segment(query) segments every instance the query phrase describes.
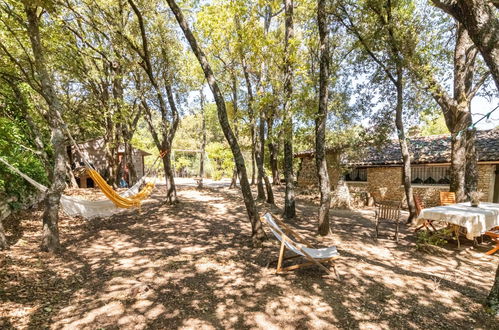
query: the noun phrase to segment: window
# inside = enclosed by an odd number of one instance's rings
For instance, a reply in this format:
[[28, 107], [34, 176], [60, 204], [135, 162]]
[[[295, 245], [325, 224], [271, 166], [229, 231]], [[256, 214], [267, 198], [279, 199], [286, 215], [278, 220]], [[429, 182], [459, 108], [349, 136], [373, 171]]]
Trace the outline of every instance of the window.
[[411, 168], [411, 176], [413, 184], [434, 185], [443, 184], [450, 184], [450, 168], [447, 166], [415, 166]]
[[345, 181], [358, 181], [363, 182], [367, 181], [367, 168], [354, 168], [345, 174]]

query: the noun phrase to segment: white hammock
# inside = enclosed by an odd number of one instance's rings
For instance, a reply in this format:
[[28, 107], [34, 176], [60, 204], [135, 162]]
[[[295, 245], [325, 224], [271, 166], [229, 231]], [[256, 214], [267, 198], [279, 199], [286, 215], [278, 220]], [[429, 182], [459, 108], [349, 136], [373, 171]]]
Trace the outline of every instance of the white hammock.
[[[116, 207], [112, 201], [108, 199], [104, 200], [98, 200], [96, 201], [88, 200], [78, 197], [65, 195], [63, 194], [60, 201], [63, 211], [70, 216], [80, 216], [86, 219], [90, 219], [98, 217], [107, 217], [120, 212], [124, 209]], [[13, 171], [22, 177], [30, 183], [36, 188], [42, 192], [45, 192], [48, 188], [34, 180], [8, 163], [2, 158], [0, 156], [0, 161]], [[119, 195], [123, 197], [128, 197], [138, 193], [142, 184], [147, 182], [144, 175], [136, 184], [126, 191]]]

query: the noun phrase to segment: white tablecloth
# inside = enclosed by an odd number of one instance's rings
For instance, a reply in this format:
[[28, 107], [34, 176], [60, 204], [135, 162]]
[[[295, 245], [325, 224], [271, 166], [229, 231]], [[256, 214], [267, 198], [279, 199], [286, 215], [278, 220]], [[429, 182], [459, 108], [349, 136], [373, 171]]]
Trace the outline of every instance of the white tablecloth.
[[441, 206], [423, 209], [416, 220], [418, 225], [422, 224], [426, 220], [430, 220], [441, 221], [458, 225], [465, 228], [467, 232], [466, 236], [468, 239], [472, 239], [483, 234], [488, 230], [496, 226], [499, 226], [499, 204], [495, 203], [480, 203], [478, 207], [471, 207], [469, 202], [445, 206]]

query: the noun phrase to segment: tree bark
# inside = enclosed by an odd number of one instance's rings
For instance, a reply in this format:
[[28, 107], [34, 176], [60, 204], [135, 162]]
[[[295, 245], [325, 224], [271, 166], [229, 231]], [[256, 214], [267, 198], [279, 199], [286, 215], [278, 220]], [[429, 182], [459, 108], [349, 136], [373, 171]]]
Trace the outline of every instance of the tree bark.
[[207, 140], [206, 127], [206, 121], [204, 105], [204, 97], [203, 90], [201, 87], [200, 92], [200, 101], [202, 125], [201, 129], [202, 131], [201, 151], [200, 160], [199, 175], [200, 179], [199, 181], [198, 188], [203, 188], [203, 181], [205, 169], [204, 170], [205, 152]]
[[495, 280], [490, 292], [487, 298], [486, 302], [486, 306], [492, 310], [498, 317], [499, 313], [499, 264], [496, 270], [495, 279]]
[[41, 43], [39, 27], [40, 25], [40, 17], [37, 13], [37, 8], [25, 2], [24, 8], [28, 21], [27, 28], [33, 52], [36, 72], [38, 76], [41, 86], [40, 93], [47, 103], [49, 111], [48, 115], [48, 119], [51, 130], [51, 137], [50, 139], [53, 150], [53, 167], [49, 177], [52, 182], [46, 193], [45, 204], [45, 208], [43, 216], [42, 240], [41, 247], [42, 251], [55, 252], [60, 251], [60, 246], [58, 224], [59, 217], [58, 216], [61, 194], [65, 187], [66, 167], [66, 150], [64, 134], [61, 125], [61, 115], [62, 107], [54, 88], [52, 78], [48, 72], [47, 67], [44, 50]]
[[284, 217], [287, 219], [292, 219], [296, 217], [295, 197], [294, 190], [293, 157], [293, 128], [291, 100], [292, 96], [292, 69], [291, 58], [290, 41], [293, 37], [294, 33], [293, 22], [293, 0], [284, 0], [285, 16], [285, 30], [284, 53], [284, 85], [283, 120], [284, 142], [284, 166], [285, 182], [285, 196]]
[[198, 44], [183, 15], [180, 9], [174, 0], [167, 0], [168, 4], [175, 16], [186, 38], [202, 68], [214, 97], [217, 106], [218, 118], [226, 139], [231, 147], [239, 178], [244, 201], [249, 219], [252, 227], [252, 237], [255, 244], [258, 244], [266, 237], [262, 227], [253, 197], [251, 193], [251, 188], [249, 184], [246, 168], [244, 159], [238, 143], [230, 126], [224, 99], [210, 65], [204, 53]]
[[325, 236], [329, 233], [330, 229], [329, 218], [329, 211], [331, 202], [330, 185], [326, 155], [326, 143], [325, 138], [328, 107], [329, 59], [328, 32], [329, 34], [325, 4], [327, 0], [318, 0], [317, 15], [319, 35], [320, 61], [319, 90], [319, 99], [318, 110], [315, 122], [315, 151], [317, 174], [319, 179], [320, 201], [318, 219], [318, 231], [320, 235]]
[[411, 222], [416, 215], [416, 211], [411, 181], [411, 168], [410, 153], [405, 132], [403, 121], [403, 70], [399, 61], [397, 63], [397, 74], [396, 83], [395, 83], [397, 92], [396, 115], [395, 123], [396, 125], [398, 138], [403, 160], [403, 182], [409, 213], [409, 217], [407, 222]]
[[[478, 172], [477, 165], [478, 157], [475, 145], [476, 129], [466, 129], [466, 161], [465, 184], [465, 192], [468, 198], [470, 197], [470, 193], [478, 190]], [[471, 115], [470, 117], [471, 121]]]
[[256, 160], [254, 142], [255, 141], [254, 136], [254, 128], [250, 129], [251, 139], [251, 172], [252, 170], [251, 177], [251, 185], [256, 185]]
[[497, 14], [498, 10], [491, 1], [485, 0], [457, 0], [453, 1], [447, 0], [431, 0], [434, 4], [452, 16], [464, 26], [473, 42], [476, 45], [489, 69], [494, 80], [496, 86], [499, 91], [499, 17]]
[[456, 196], [456, 201], [461, 202], [465, 201], [465, 193], [464, 189], [465, 185], [466, 159], [466, 136], [460, 131], [455, 132], [451, 132], [451, 153], [450, 182], [450, 191], [454, 192]]
[[[233, 121], [233, 126], [235, 139], [238, 140], [239, 135], [238, 114], [238, 84], [237, 77], [234, 71], [232, 73], [232, 99], [234, 112]], [[237, 178], [238, 180], [237, 172], [237, 168], [235, 165], [233, 172], [229, 189], [237, 188]]]
[[4, 228], [2, 222], [1, 218], [0, 220], [0, 250], [8, 249], [8, 243], [5, 234]]
[[66, 164], [66, 169], [67, 177], [69, 181], [69, 187], [72, 188], [78, 188], [78, 185], [74, 174], [69, 161], [66, 158], [65, 166]]
[[273, 125], [274, 121], [272, 117], [267, 119], [268, 142], [269, 154], [269, 165], [271, 170], [272, 176], [272, 185], [280, 185], [280, 182], [278, 166], [278, 144], [274, 142], [275, 137], [273, 135]]
[[264, 180], [267, 197], [266, 202], [270, 204], [274, 204], [274, 197], [271, 184], [266, 174], [264, 169], [265, 157], [265, 120], [263, 116], [263, 110], [260, 114], [259, 131], [259, 140], [258, 138], [259, 143], [258, 147], [259, 149], [259, 153], [258, 166], [260, 175]]
[[[171, 157], [170, 158], [171, 153], [168, 153], [167, 155], [162, 158], [165, 172], [166, 186], [166, 193], [167, 191], [166, 199], [167, 203], [172, 204], [178, 202], [174, 180], [174, 175], [172, 170]], [[163, 145], [163, 150], [171, 150], [169, 145], [165, 145], [164, 147]]]

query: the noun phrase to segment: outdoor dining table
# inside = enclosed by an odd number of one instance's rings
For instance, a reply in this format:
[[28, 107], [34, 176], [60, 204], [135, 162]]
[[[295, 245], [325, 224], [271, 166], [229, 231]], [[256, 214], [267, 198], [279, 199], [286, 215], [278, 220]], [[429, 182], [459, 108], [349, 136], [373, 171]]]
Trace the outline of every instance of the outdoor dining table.
[[450, 205], [426, 208], [421, 211], [416, 220], [417, 225], [423, 224], [426, 221], [439, 221], [454, 225], [458, 246], [460, 246], [459, 239], [459, 228], [462, 227], [466, 229], [466, 237], [471, 240], [482, 235], [486, 232], [494, 227], [499, 226], [499, 203], [487, 203], [483, 202], [478, 205], [478, 207], [472, 207], [469, 202]]

